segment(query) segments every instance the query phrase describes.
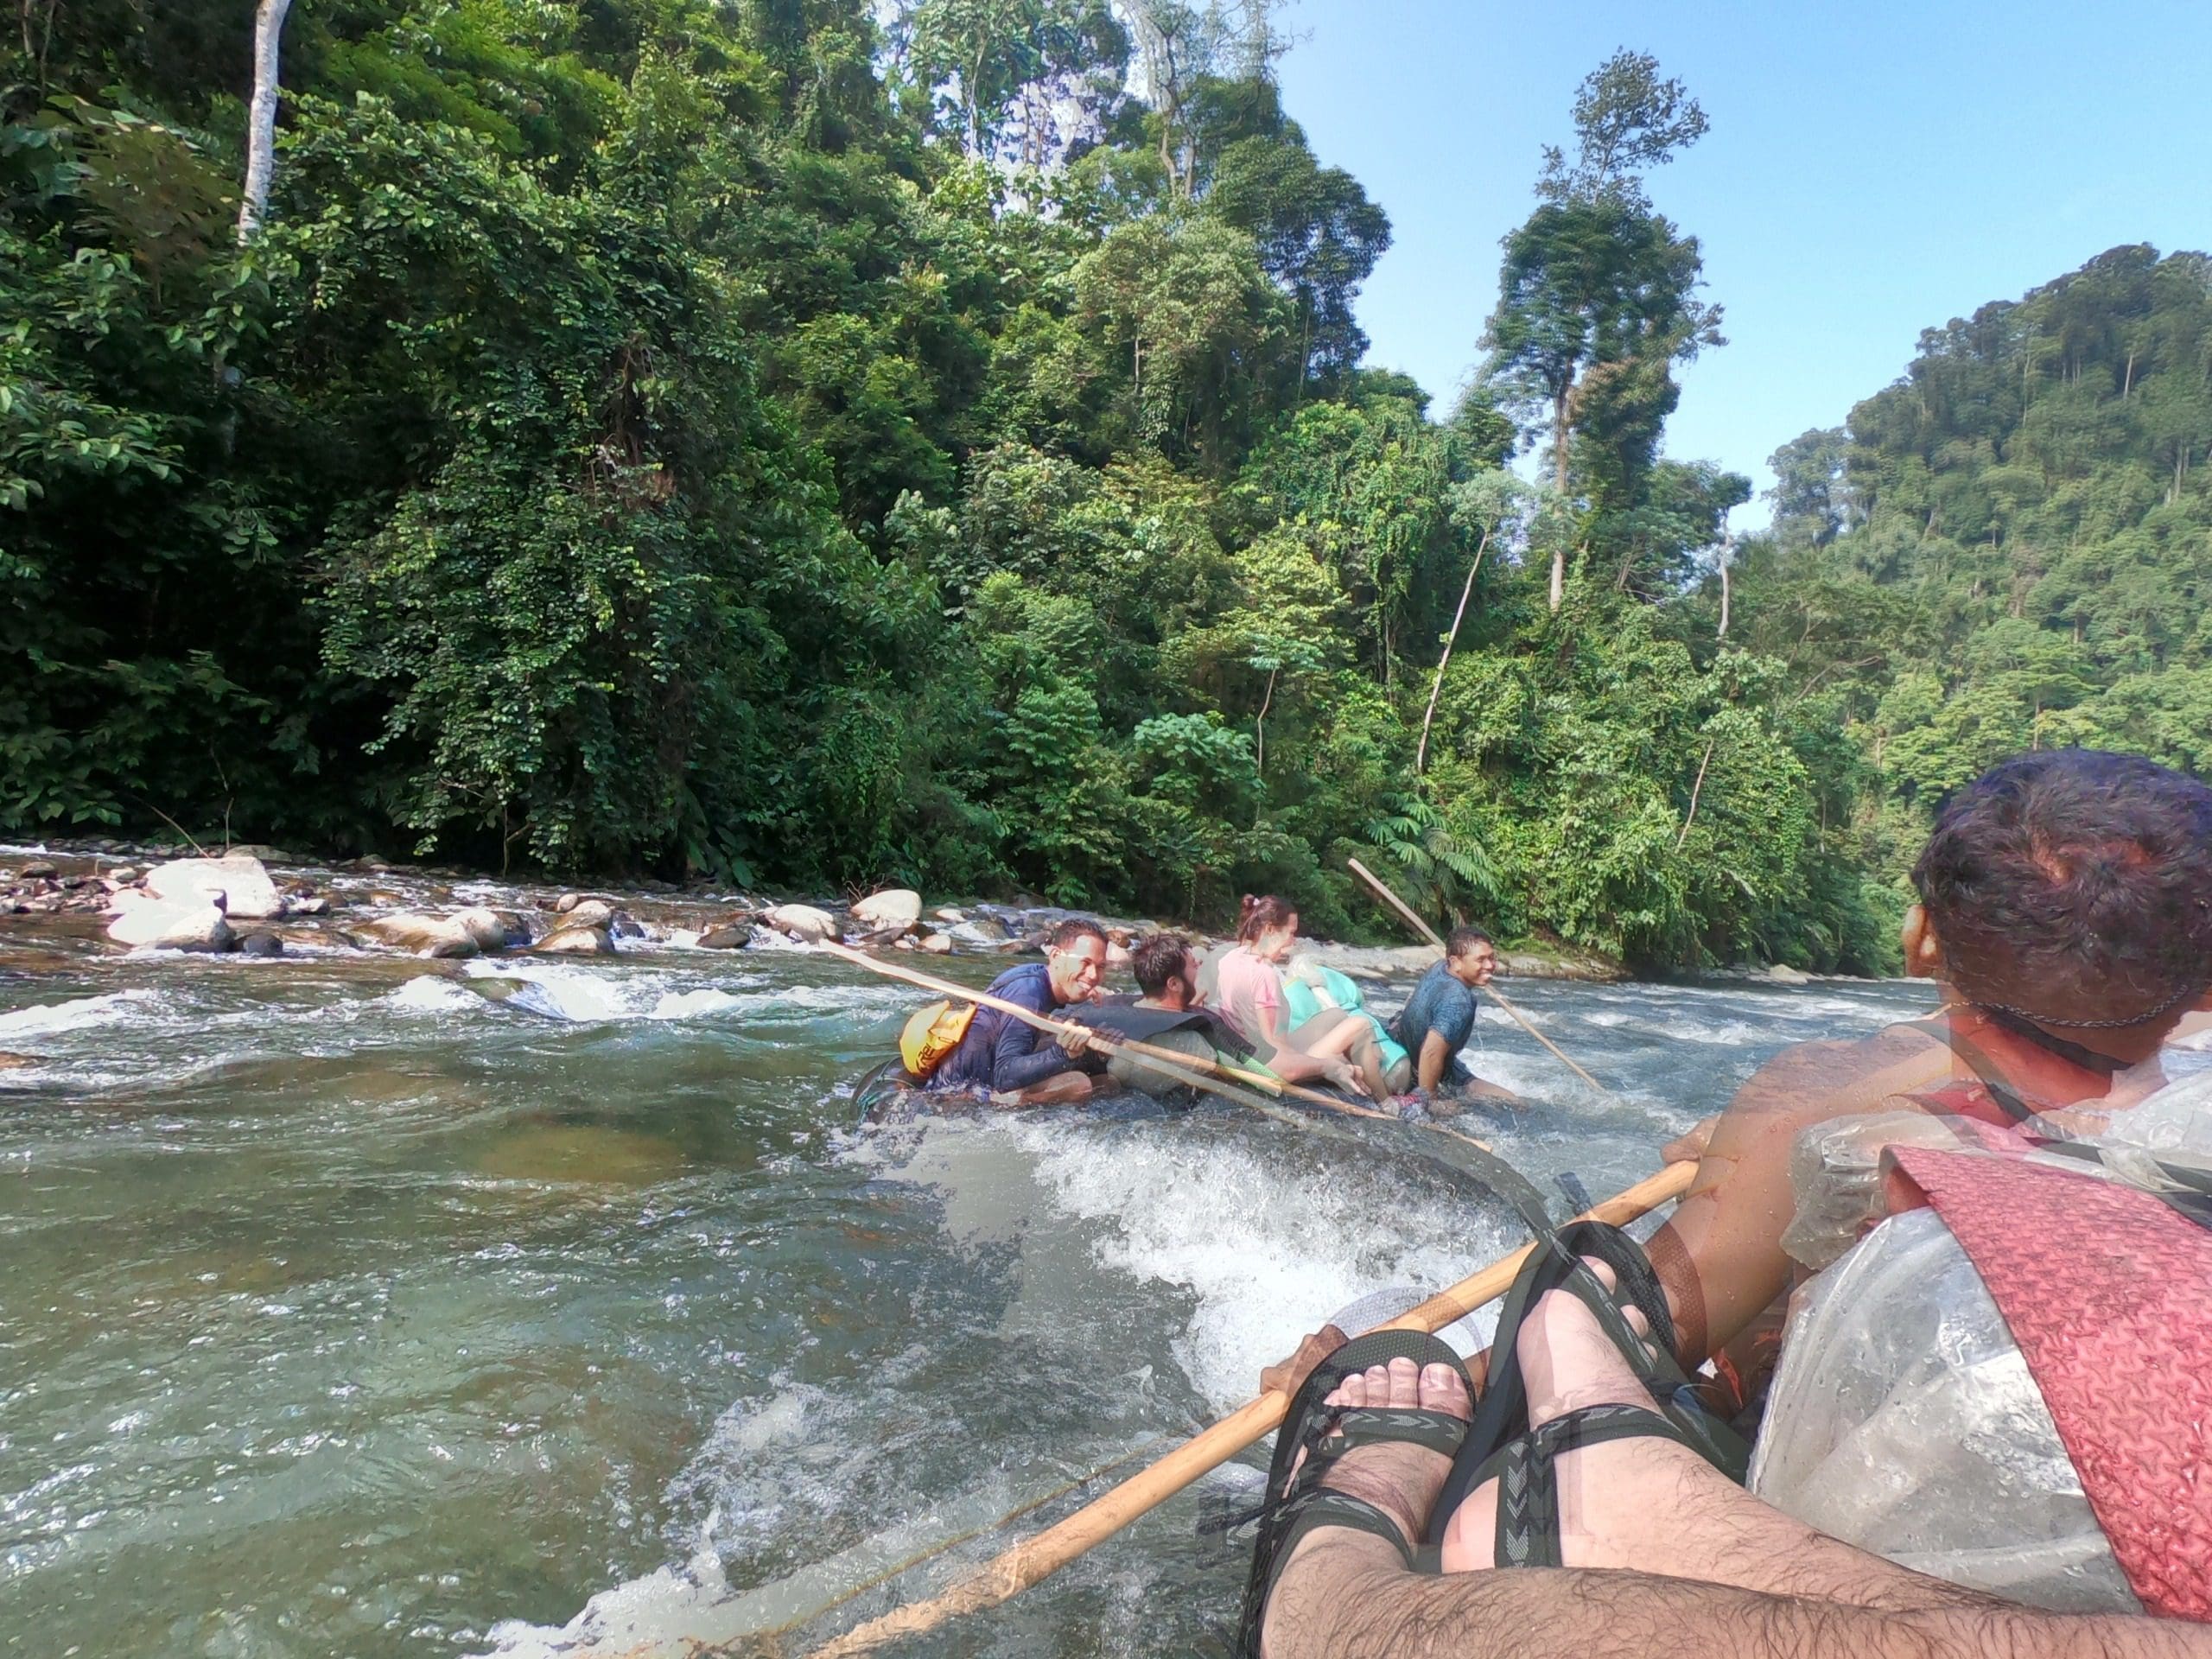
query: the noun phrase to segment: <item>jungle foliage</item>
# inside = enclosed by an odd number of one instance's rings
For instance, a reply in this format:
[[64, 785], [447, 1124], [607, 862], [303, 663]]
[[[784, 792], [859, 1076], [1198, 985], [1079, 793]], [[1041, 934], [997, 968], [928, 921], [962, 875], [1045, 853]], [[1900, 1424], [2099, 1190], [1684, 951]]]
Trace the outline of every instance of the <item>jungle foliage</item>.
[[[1751, 959], [1871, 969], [1891, 960], [1897, 861], [1935, 794], [2005, 747], [2093, 737], [2206, 765], [2208, 320], [2204, 261], [2124, 250], [2044, 292], [1931, 336], [1909, 380], [1786, 451], [1775, 534], [1738, 555], [1732, 632], [1719, 637], [1713, 550], [1745, 480], [1661, 454], [1675, 364], [1721, 341], [1694, 241], [1651, 206], [1642, 177], [1705, 130], [1694, 99], [1628, 53], [1592, 74], [1505, 255], [1487, 372], [1446, 419], [1403, 378], [1367, 369], [1352, 302], [1390, 239], [1388, 217], [1281, 107], [1271, 7], [1147, 0], [328, 0], [293, 12], [273, 199], [257, 234], [235, 238], [252, 16], [245, 0], [27, 2], [0, 72], [1, 831], [225, 824], [238, 837], [558, 871], [644, 872], [804, 888], [893, 880], [1220, 919], [1243, 889], [1285, 892], [1322, 931], [1381, 931], [1342, 860], [1384, 861], [1432, 908], [1669, 965]], [[1522, 442], [1545, 446], [1541, 486], [1505, 467]]]

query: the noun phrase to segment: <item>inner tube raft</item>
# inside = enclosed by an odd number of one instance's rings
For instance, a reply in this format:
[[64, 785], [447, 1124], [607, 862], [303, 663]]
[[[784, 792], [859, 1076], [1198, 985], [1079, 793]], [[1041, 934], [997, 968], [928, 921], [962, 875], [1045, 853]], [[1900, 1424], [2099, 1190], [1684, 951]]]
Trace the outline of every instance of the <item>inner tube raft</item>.
[[1892, 1214], [1797, 1295], [1750, 1478], [1751, 1490], [1804, 1522], [1904, 1566], [2030, 1605], [2070, 1611], [2139, 1611], [2200, 1621], [2212, 1619], [2212, 1227], [2196, 1187], [2212, 1183], [2202, 1165], [2161, 1165], [2145, 1186], [2145, 1160], [2078, 1145], [2037, 1151], [2018, 1144], [1999, 1150], [1893, 1147], [1882, 1162]]

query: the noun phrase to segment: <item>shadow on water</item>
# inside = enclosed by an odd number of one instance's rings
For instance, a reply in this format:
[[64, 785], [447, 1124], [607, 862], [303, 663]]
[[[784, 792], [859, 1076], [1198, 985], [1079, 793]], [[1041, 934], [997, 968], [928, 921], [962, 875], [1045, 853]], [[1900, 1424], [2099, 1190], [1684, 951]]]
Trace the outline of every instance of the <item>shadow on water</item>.
[[[762, 1630], [1160, 1435], [1179, 1435], [1245, 1398], [1256, 1369], [1323, 1316], [1381, 1285], [1446, 1283], [1517, 1239], [1507, 1207], [1397, 1146], [1317, 1140], [1223, 1107], [923, 1120], [855, 1134], [849, 1080], [887, 1050], [914, 996], [805, 953], [652, 951], [606, 962], [444, 965], [390, 958], [187, 963], [73, 956], [0, 980], [0, 1046], [28, 1062], [0, 1073], [0, 1558], [17, 1650], [251, 1656], [543, 1650], [571, 1619], [664, 1637]], [[1468, 1122], [1552, 1194], [1563, 1172], [1602, 1194], [1648, 1172], [1656, 1145], [1719, 1103], [1783, 1042], [1866, 1030], [1923, 1001], [1911, 987], [1541, 986], [1516, 999], [1619, 1094], [1590, 1096], [1519, 1031], [1484, 1022], [1470, 1062], [1534, 1103]], [[1242, 1572], [1192, 1540], [1199, 1506], [1251, 1477], [1227, 1471], [1031, 1595], [917, 1651], [1071, 1656], [1198, 1650], [1230, 1611]], [[1004, 1541], [987, 1536], [845, 1611], [876, 1611]], [[947, 970], [981, 983], [1000, 963], [969, 959]]]

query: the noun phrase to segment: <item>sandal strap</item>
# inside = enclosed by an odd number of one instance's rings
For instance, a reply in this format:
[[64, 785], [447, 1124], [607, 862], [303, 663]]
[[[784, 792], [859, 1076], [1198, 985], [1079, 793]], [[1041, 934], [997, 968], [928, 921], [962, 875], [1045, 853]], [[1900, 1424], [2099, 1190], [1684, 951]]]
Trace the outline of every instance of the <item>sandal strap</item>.
[[1440, 1412], [1413, 1408], [1368, 1407], [1344, 1408], [1335, 1415], [1333, 1432], [1323, 1437], [1309, 1462], [1330, 1463], [1357, 1447], [1384, 1443], [1414, 1444], [1449, 1457], [1455, 1456], [1466, 1438], [1467, 1420]]
[[[1493, 1560], [1499, 1567], [1562, 1566], [1557, 1460], [1567, 1452], [1630, 1438], [1660, 1439], [1700, 1451], [1692, 1439], [1662, 1414], [1639, 1406], [1613, 1404], [1586, 1408], [1549, 1421], [1499, 1451], [1484, 1467], [1498, 1479]], [[1489, 1475], [1478, 1472], [1477, 1485]]]
[[1313, 1530], [1332, 1527], [1365, 1532], [1389, 1542], [1409, 1565], [1414, 1552], [1396, 1522], [1384, 1510], [1354, 1496], [1332, 1489], [1319, 1489], [1293, 1500], [1285, 1509], [1285, 1522], [1274, 1567], [1277, 1575], [1299, 1541]]

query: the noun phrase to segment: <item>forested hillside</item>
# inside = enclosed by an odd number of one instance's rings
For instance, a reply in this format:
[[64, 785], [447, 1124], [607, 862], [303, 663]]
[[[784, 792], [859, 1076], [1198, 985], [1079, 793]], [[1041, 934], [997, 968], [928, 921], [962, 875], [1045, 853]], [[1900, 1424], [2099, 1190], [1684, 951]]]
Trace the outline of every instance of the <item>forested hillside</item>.
[[1389, 861], [1430, 906], [1667, 965], [1751, 959], [1872, 969], [1891, 960], [1897, 861], [1934, 792], [2007, 747], [2093, 737], [2207, 760], [2205, 262], [2124, 250], [2052, 289], [1930, 337], [1909, 380], [1789, 448], [1775, 536], [1739, 550], [1724, 626], [1713, 546], [1745, 480], [1662, 455], [1677, 364], [1723, 341], [1694, 238], [1654, 207], [1644, 176], [1704, 131], [1702, 112], [1647, 59], [1622, 53], [1588, 79], [1504, 253], [1477, 389], [1449, 410], [1363, 362], [1353, 301], [1390, 238], [1383, 208], [1312, 148], [1277, 93], [1272, 8], [1145, 0], [318, 0], [289, 18], [272, 194], [257, 226], [238, 230], [254, 17], [246, 0], [27, 0], [0, 69], [0, 830], [13, 835], [181, 825], [334, 850], [432, 853], [495, 868], [633, 872], [805, 887], [906, 880], [940, 893], [1008, 890], [1217, 921], [1244, 888], [1291, 894], [1320, 931], [1376, 926], [1341, 871], [1348, 851]]
[[1867, 821], [1866, 862], [1892, 873], [1908, 866], [1932, 801], [1997, 759], [2024, 748], [2080, 744], [2127, 749], [2212, 777], [2212, 258], [2139, 246], [2118, 248], [2023, 298], [1928, 332], [1904, 378], [1854, 409], [1847, 429], [1809, 432], [1777, 453], [1775, 535], [1746, 550], [1733, 590], [1746, 646], [1783, 660], [1794, 683], [1840, 689], [1853, 741], [1880, 784], [1884, 811]]

